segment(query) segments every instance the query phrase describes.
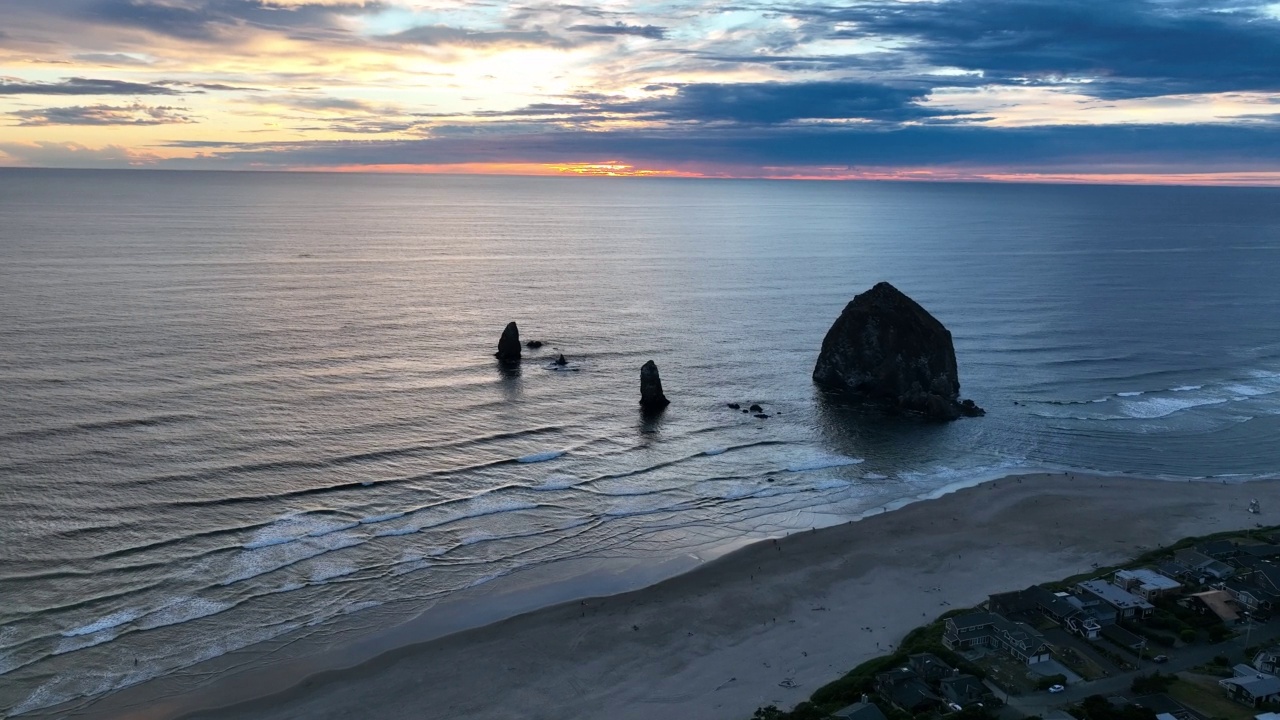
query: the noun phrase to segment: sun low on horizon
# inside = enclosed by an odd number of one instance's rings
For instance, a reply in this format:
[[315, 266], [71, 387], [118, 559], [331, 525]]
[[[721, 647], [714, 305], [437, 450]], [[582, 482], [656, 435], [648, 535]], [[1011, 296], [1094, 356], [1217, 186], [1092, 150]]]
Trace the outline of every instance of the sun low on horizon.
[[441, 0], [6, 0], [0, 7], [0, 167], [40, 167], [343, 171], [650, 177], [960, 180], [1280, 185], [1280, 3], [1229, 0], [1194, 4], [1176, 0], [939, 0], [709, 4], [681, 0], [584, 4], [448, 2]]

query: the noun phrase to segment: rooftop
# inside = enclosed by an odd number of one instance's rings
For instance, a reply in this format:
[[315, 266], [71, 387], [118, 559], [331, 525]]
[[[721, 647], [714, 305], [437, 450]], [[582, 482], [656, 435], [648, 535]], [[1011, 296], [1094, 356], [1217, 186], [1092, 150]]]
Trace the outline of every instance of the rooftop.
[[1078, 584], [1079, 588], [1099, 597], [1109, 604], [1122, 609], [1138, 608], [1143, 609], [1150, 609], [1154, 607], [1147, 601], [1113, 584], [1100, 580], [1089, 580]]
[[1143, 568], [1132, 570], [1123, 570], [1117, 571], [1115, 576], [1117, 580], [1135, 580], [1145, 587], [1160, 590], [1174, 590], [1181, 587], [1180, 583], [1154, 570]]

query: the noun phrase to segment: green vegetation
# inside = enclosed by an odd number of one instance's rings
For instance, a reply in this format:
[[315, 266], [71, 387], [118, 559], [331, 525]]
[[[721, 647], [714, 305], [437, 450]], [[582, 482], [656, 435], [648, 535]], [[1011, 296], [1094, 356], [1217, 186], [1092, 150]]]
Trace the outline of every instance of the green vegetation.
[[[896, 653], [868, 660], [838, 679], [816, 690], [810, 698], [787, 712], [772, 706], [758, 708], [750, 720], [826, 720], [831, 713], [858, 701], [863, 694], [874, 695], [875, 675], [907, 664], [909, 655], [925, 652], [932, 653], [963, 672], [982, 678], [988, 675], [984, 670], [944, 647], [941, 641], [946, 618], [975, 610], [963, 608], [951, 610], [930, 624], [912, 631], [904, 638]], [[1215, 644], [1235, 634], [1216, 617], [1197, 613], [1167, 598], [1156, 602], [1157, 611], [1149, 626], [1135, 626], [1128, 628], [1161, 645], [1171, 647], [1178, 641], [1193, 643], [1203, 630]], [[1266, 535], [1280, 531], [1280, 525], [1243, 532], [1233, 531], [1183, 539], [1174, 544], [1146, 552], [1128, 563], [1113, 567], [1102, 567], [1043, 586], [1055, 590], [1069, 589], [1080, 582], [1113, 573], [1117, 570], [1138, 568], [1169, 558], [1176, 551], [1219, 539], [1266, 541]], [[1209, 689], [1158, 673], [1135, 679], [1134, 686], [1154, 687], [1157, 683], [1177, 699], [1193, 706], [1203, 708], [1222, 720], [1251, 720], [1252, 716], [1244, 709]], [[1154, 720], [1154, 713], [1135, 706], [1115, 710], [1102, 698], [1093, 696], [1068, 711], [1080, 720]], [[947, 715], [948, 720], [993, 720], [989, 709], [973, 708]], [[1095, 650], [1122, 669], [1132, 669], [1133, 662], [1098, 645]], [[914, 720], [909, 716], [878, 700], [876, 704], [890, 720]], [[1054, 684], [1051, 678], [1044, 678], [1044, 687]], [[1058, 677], [1057, 684], [1065, 684], [1065, 678]]]
[[1182, 703], [1214, 718], [1221, 718], [1227, 720], [1252, 720], [1253, 716], [1251, 709], [1229, 700], [1217, 685], [1217, 679], [1212, 677], [1186, 676], [1186, 679], [1180, 678], [1170, 685], [1167, 691], [1170, 696]]
[[1149, 675], [1142, 675], [1133, 679], [1131, 686], [1131, 691], [1137, 694], [1142, 695], [1161, 693], [1166, 692], [1171, 685], [1177, 680], [1176, 676], [1172, 675], [1163, 675], [1157, 671]]

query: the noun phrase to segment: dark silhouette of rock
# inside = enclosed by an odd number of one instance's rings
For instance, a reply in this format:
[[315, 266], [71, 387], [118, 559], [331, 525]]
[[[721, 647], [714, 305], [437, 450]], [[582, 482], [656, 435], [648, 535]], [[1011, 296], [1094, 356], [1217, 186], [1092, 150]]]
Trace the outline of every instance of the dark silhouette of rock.
[[750, 412], [757, 413], [763, 412], [763, 408], [758, 404], [752, 404], [749, 408]]
[[747, 409], [742, 409], [742, 411], [741, 412], [745, 414], [749, 414], [751, 410]]
[[507, 362], [518, 362], [521, 357], [521, 347], [518, 328], [516, 322], [509, 322], [505, 328], [499, 341], [498, 350], [495, 355], [500, 361]]
[[560, 366], [564, 366], [568, 365], [568, 361], [563, 354], [560, 354], [554, 362], [555, 365]]
[[736, 410], [741, 408], [740, 404], [736, 403], [728, 403], [727, 406], [729, 409], [733, 409]]
[[960, 401], [957, 365], [950, 332], [921, 306], [887, 282], [881, 282], [849, 303], [827, 333], [813, 373], [814, 382], [887, 409], [920, 414], [931, 420], [948, 421], [964, 415], [977, 416], [985, 413], [971, 401]]
[[657, 366], [651, 359], [642, 366], [640, 375], [641, 385], [641, 395], [640, 404], [645, 411], [650, 412], [661, 410], [669, 404], [669, 400], [664, 395]]
[[543, 342], [538, 340], [531, 340], [525, 343], [525, 347], [532, 349], [537, 349], [543, 347]]
[[762, 413], [757, 413], [753, 416], [760, 419], [768, 419], [769, 415]]

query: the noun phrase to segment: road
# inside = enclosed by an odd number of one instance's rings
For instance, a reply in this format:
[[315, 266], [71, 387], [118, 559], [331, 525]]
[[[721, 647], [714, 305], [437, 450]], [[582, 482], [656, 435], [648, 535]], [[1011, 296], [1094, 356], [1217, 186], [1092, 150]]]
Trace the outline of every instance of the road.
[[1166, 651], [1171, 659], [1166, 663], [1157, 665], [1148, 660], [1143, 662], [1138, 670], [1089, 681], [1084, 681], [1071, 685], [1063, 693], [1051, 694], [1045, 691], [1019, 696], [1011, 696], [1001, 716], [1008, 720], [1034, 715], [1043, 717], [1049, 711], [1077, 703], [1090, 695], [1131, 695], [1130, 686], [1135, 677], [1158, 670], [1162, 673], [1176, 673], [1210, 663], [1215, 656], [1226, 655], [1232, 663], [1251, 662], [1252, 658], [1243, 658], [1243, 649], [1251, 645], [1265, 645], [1280, 637], [1280, 619], [1266, 624], [1254, 624], [1250, 632], [1216, 644], [1202, 644]]

